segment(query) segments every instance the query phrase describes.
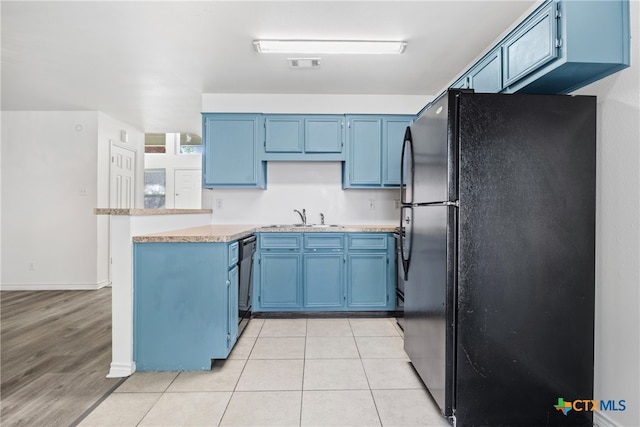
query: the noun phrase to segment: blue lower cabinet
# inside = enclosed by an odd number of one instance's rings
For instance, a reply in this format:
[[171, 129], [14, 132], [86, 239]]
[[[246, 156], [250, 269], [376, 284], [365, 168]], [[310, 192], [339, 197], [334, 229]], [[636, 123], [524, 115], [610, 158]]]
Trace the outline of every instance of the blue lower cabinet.
[[238, 284], [237, 267], [229, 268], [229, 243], [134, 243], [134, 360], [138, 371], [210, 370], [212, 359], [223, 359], [227, 357], [237, 337], [237, 316]]
[[386, 309], [391, 299], [388, 284], [388, 272], [389, 266], [386, 252], [380, 253], [350, 253], [347, 257], [347, 303], [349, 308], [354, 309]]
[[350, 233], [347, 237], [347, 257], [346, 261], [347, 279], [347, 306], [349, 310], [395, 310], [395, 245], [393, 236], [388, 233]]
[[304, 279], [303, 283], [304, 299], [304, 305], [305, 309], [342, 309], [344, 305], [344, 253], [314, 253], [314, 254], [304, 254]]
[[301, 293], [300, 284], [302, 277], [301, 271], [302, 263], [300, 253], [265, 253], [260, 255], [259, 259], [260, 271], [260, 288], [258, 298], [258, 306], [265, 310], [277, 308], [289, 310], [301, 308]]
[[256, 290], [257, 302], [254, 306], [255, 311], [382, 311], [395, 310], [395, 282], [395, 263], [388, 261], [394, 257], [393, 237], [388, 233], [351, 233], [318, 232], [314, 233], [260, 233], [257, 258], [259, 268], [254, 283]]

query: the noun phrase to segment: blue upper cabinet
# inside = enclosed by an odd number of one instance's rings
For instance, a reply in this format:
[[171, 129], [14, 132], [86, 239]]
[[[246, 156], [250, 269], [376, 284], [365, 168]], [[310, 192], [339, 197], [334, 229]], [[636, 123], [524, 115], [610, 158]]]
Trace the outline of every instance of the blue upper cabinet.
[[476, 65], [471, 69], [468, 76], [469, 82], [469, 88], [473, 88], [476, 92], [493, 93], [499, 92], [502, 88], [502, 49], [495, 49], [487, 55]]
[[264, 121], [265, 133], [263, 160], [276, 161], [308, 161], [339, 161], [344, 160], [344, 115], [289, 115], [267, 114]]
[[517, 30], [503, 43], [502, 48], [505, 60], [503, 65], [504, 75], [504, 86], [508, 86], [516, 82], [528, 74], [554, 59], [558, 56], [560, 42], [557, 36], [557, 29], [556, 18], [557, 4], [551, 3], [534, 15]]
[[582, 1], [548, 0], [541, 5], [507, 35], [482, 58], [453, 83], [450, 87], [473, 89], [478, 92], [502, 93], [568, 93], [629, 66], [630, 62], [629, 0], [606, 0]]
[[412, 122], [416, 116], [398, 116], [396, 117], [385, 117], [382, 124], [383, 134], [383, 186], [400, 186], [400, 168], [402, 147], [404, 140], [406, 129]]
[[502, 91], [502, 49], [496, 48], [486, 55], [465, 74], [456, 81], [451, 87], [461, 89], [473, 89], [477, 92], [492, 93], [496, 93]]
[[305, 118], [305, 153], [335, 153], [342, 154], [344, 150], [344, 128], [345, 116], [313, 116]]
[[304, 128], [303, 119], [296, 116], [270, 116], [265, 118], [265, 143], [264, 145], [266, 153], [303, 153]]
[[356, 116], [347, 116], [348, 126], [348, 155], [344, 166], [345, 172], [343, 179], [345, 188], [354, 187], [365, 187], [380, 186], [382, 182], [382, 117]]
[[343, 188], [373, 188], [396, 187], [400, 184], [400, 163], [401, 149], [406, 128], [415, 117], [406, 115], [392, 116], [383, 116], [353, 115], [347, 117], [348, 126], [347, 141], [347, 155], [343, 170]]
[[203, 159], [203, 187], [232, 187], [265, 188], [266, 182], [266, 165], [260, 158], [260, 152], [264, 140], [263, 133], [262, 114], [215, 114], [203, 113], [203, 141], [205, 145]]
[[[549, 43], [555, 50], [554, 56], [546, 61], [541, 55], [542, 65], [533, 69], [520, 79], [504, 81], [504, 92], [543, 93], [568, 93], [629, 66], [630, 62], [630, 37], [629, 4], [628, 0], [609, 0], [605, 1], [555, 1], [549, 4], [551, 8], [550, 15], [555, 18], [555, 40], [551, 29], [548, 33], [534, 27], [542, 16], [534, 15], [513, 32], [524, 37], [528, 27], [537, 34], [532, 38], [551, 38]], [[503, 53], [505, 74], [507, 69], [515, 70], [527, 68], [527, 60], [520, 58], [513, 58], [512, 63]], [[547, 42], [541, 40], [536, 43], [530, 40], [537, 48], [536, 52], [542, 54], [542, 47]], [[511, 39], [507, 39], [502, 52], [511, 44]]]

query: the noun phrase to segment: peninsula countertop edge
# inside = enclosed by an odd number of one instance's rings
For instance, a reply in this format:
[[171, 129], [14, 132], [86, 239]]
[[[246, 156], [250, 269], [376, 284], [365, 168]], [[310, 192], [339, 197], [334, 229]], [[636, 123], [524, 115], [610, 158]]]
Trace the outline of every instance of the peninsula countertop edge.
[[119, 208], [94, 208], [94, 215], [107, 215], [130, 216], [168, 215], [185, 214], [212, 214], [214, 210], [210, 209], [156, 209], [126, 208], [127, 209]]

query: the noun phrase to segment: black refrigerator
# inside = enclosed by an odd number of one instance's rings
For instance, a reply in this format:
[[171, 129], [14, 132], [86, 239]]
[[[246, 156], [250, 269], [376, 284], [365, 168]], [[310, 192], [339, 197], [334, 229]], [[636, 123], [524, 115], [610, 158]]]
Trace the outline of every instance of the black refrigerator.
[[453, 89], [434, 101], [417, 121], [407, 129], [402, 154], [401, 258], [405, 277], [405, 351], [444, 416], [455, 426], [509, 426], [592, 425], [591, 411], [562, 411], [555, 408], [560, 397], [566, 402], [593, 398], [595, 249], [596, 98], [587, 96], [481, 94]]

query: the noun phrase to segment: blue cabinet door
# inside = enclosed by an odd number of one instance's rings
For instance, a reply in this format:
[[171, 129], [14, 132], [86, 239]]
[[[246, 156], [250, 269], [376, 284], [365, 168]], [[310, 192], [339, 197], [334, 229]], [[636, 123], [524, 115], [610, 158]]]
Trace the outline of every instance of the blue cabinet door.
[[265, 184], [266, 165], [259, 159], [259, 150], [262, 144], [262, 116], [253, 114], [203, 114], [204, 153], [203, 158], [203, 187], [243, 187], [264, 188]]
[[404, 117], [388, 117], [383, 119], [383, 143], [384, 147], [383, 156], [383, 185], [388, 186], [400, 186], [400, 167], [402, 146], [404, 141], [404, 137], [406, 129], [412, 122], [414, 116], [406, 116]]
[[239, 316], [238, 309], [238, 292], [239, 282], [238, 267], [237, 265], [228, 272], [227, 290], [226, 294], [227, 298], [228, 311], [227, 322], [227, 348], [230, 352], [237, 340], [238, 336], [238, 320]]
[[349, 253], [347, 257], [347, 281], [348, 285], [347, 294], [347, 307], [351, 309], [384, 309], [388, 307], [390, 301], [388, 283], [388, 257], [386, 252], [382, 253], [375, 253]]
[[470, 86], [469, 78], [468, 74], [465, 74], [453, 83], [450, 87], [452, 89], [468, 89]]
[[306, 153], [343, 153], [344, 127], [344, 116], [314, 116], [305, 118], [305, 139], [304, 148]]
[[260, 291], [258, 304], [261, 309], [296, 309], [301, 307], [300, 283], [302, 279], [301, 268], [301, 253], [262, 253], [260, 256]]
[[577, 1], [545, 0], [507, 35], [494, 46], [491, 51], [465, 72], [452, 84], [450, 88], [473, 89], [478, 92], [566, 94], [625, 68], [630, 65], [630, 19], [629, 0]]
[[303, 119], [298, 116], [288, 116], [270, 115], [265, 117], [265, 152], [270, 153], [301, 153], [303, 149], [304, 130]]
[[[145, 371], [210, 370], [212, 359], [226, 358], [233, 343], [228, 338], [229, 333], [233, 334], [233, 329], [228, 325], [235, 312], [237, 323], [237, 303], [230, 313], [233, 303], [237, 301], [237, 276], [228, 273], [228, 248], [226, 243], [135, 243], [134, 248], [134, 359], [138, 370]], [[229, 285], [234, 279], [236, 286]]]
[[551, 2], [528, 20], [521, 28], [508, 37], [502, 45], [503, 65], [503, 87], [506, 87], [549, 62], [555, 59], [558, 55], [556, 12], [556, 4]]
[[365, 187], [380, 186], [382, 182], [382, 131], [381, 133], [382, 119], [379, 117], [356, 117], [352, 116], [347, 118], [349, 127], [348, 132], [348, 152], [345, 166], [347, 170], [347, 179], [344, 187], [355, 187], [360, 186]]
[[307, 309], [341, 309], [344, 304], [344, 288], [343, 284], [344, 278], [344, 253], [316, 253], [316, 254], [304, 254], [304, 307]]
[[502, 89], [502, 49], [494, 49], [469, 71], [468, 76], [468, 87], [472, 88], [475, 92], [492, 93], [499, 93]]

